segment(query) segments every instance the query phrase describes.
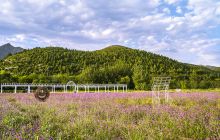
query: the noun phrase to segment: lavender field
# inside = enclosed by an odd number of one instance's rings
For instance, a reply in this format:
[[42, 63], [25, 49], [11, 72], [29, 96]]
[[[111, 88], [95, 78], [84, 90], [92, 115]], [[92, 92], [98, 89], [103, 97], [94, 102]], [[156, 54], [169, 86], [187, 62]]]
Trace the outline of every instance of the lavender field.
[[36, 100], [32, 94], [0, 94], [0, 139], [62, 139], [66, 140], [73, 139], [117, 139], [115, 140], [126, 139], [134, 140], [151, 139], [220, 139], [220, 93], [171, 93], [172, 101], [168, 104], [162, 102], [160, 106], [152, 104], [150, 93], [133, 93], [121, 94], [123, 93], [113, 94], [81, 93], [79, 94], [51, 94], [50, 98], [45, 102], [40, 102]]

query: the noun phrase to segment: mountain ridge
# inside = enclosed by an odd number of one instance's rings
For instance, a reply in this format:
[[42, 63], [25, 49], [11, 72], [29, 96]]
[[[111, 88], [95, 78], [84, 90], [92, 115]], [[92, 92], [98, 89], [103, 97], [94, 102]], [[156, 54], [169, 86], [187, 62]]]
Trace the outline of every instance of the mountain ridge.
[[203, 65], [206, 67], [212, 70], [216, 71], [220, 71], [220, 67], [213, 66], [207, 65]]
[[19, 52], [22, 52], [24, 49], [20, 47], [15, 47], [10, 44], [11, 43], [7, 43], [1, 46], [0, 47], [0, 59], [2, 59], [8, 55], [11, 54], [15, 54]]

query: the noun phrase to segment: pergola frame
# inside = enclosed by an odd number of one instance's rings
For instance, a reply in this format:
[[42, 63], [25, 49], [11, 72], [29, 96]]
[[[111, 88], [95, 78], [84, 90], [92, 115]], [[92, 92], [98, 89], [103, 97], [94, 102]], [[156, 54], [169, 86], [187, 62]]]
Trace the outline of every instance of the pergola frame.
[[[19, 83], [2, 83], [0, 89], [1, 87], [1, 94], [2, 92], [3, 94], [4, 88], [14, 88], [14, 93], [17, 93], [18, 88], [25, 88], [27, 89], [27, 93], [31, 93], [31, 89], [39, 87], [45, 87], [49, 88], [50, 91], [50, 88], [52, 93], [56, 93], [57, 88], [62, 88], [64, 93], [69, 92], [68, 89], [68, 87], [73, 87], [73, 93], [78, 93], [80, 89], [84, 89], [86, 93], [91, 93], [91, 89], [95, 89], [95, 91], [93, 92], [100, 93], [100, 90], [102, 90], [102, 93], [106, 93], [115, 92], [113, 93], [119, 92], [119, 89], [122, 89], [122, 93], [127, 92], [127, 85], [125, 84], [75, 84], [75, 83], [71, 81], [66, 84], [37, 84]], [[110, 90], [111, 88], [115, 90]]]

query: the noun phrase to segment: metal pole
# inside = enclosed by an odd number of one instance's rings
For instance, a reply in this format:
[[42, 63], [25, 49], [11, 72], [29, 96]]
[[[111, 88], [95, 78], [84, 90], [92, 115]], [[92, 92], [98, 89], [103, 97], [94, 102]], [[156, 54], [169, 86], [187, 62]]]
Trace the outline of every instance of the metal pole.
[[30, 85], [28, 85], [28, 93], [30, 93]]
[[1, 93], [3, 93], [3, 88], [1, 84]]
[[15, 88], [14, 93], [17, 93], [17, 86], [15, 84]]
[[99, 85], [98, 87], [98, 94], [99, 92]]

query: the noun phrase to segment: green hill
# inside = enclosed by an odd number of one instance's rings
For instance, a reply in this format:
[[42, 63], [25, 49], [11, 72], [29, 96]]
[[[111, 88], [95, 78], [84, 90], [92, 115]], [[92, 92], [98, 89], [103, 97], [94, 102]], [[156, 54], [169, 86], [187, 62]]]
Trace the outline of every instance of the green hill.
[[86, 51], [70, 50], [58, 47], [36, 48], [24, 51], [8, 57], [1, 61], [0, 64], [1, 73], [0, 74], [1, 82], [7, 82], [48, 83], [65, 83], [71, 80], [77, 83], [124, 83], [128, 84], [130, 88], [143, 89], [150, 89], [151, 82], [152, 77], [157, 76], [171, 76], [173, 80], [171, 84], [172, 88], [205, 88], [220, 87], [219, 80], [219, 72], [210, 69], [205, 67], [181, 63], [175, 60], [162, 56], [140, 50], [132, 49], [122, 46], [114, 45], [101, 50], [93, 51]]

